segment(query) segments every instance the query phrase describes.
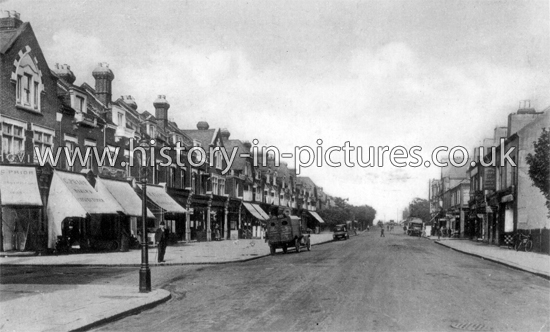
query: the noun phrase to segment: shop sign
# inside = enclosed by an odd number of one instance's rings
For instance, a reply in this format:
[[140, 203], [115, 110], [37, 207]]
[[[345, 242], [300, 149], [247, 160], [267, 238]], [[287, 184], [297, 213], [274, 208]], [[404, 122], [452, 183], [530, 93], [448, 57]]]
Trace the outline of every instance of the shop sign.
[[26, 154], [24, 150], [20, 151], [20, 152], [13, 154], [8, 153], [4, 153], [0, 154], [0, 161], [4, 162], [5, 161], [6, 161], [11, 164], [21, 164], [26, 162], [30, 162], [30, 156], [27, 156], [27, 158], [25, 158]]
[[189, 207], [188, 212], [190, 215], [194, 214], [194, 208], [190, 208]]
[[488, 167], [484, 169], [484, 184], [483, 189], [486, 190], [496, 190], [496, 168], [494, 167]]
[[101, 166], [99, 171], [101, 175], [105, 177], [116, 178], [122, 179], [126, 177], [126, 173], [125, 170], [112, 167], [108, 166]]
[[17, 205], [42, 206], [42, 201], [39, 192], [36, 171], [34, 167], [4, 166], [0, 166], [0, 174], [1, 202], [2, 206]]

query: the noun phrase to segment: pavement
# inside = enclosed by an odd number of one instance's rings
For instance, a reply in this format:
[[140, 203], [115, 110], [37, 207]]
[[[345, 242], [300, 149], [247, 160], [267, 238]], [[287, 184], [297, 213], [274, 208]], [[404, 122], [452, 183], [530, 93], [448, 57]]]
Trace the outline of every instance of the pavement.
[[[130, 286], [100, 285], [64, 285], [2, 284], [0, 279], [0, 331], [71, 331], [86, 330], [102, 324], [146, 309], [169, 300], [171, 296], [170, 292], [162, 289], [155, 289], [148, 293], [139, 293], [136, 285]], [[166, 248], [165, 263], [156, 263], [157, 248], [149, 248], [149, 261], [152, 268], [156, 266], [202, 264], [222, 264], [246, 261], [269, 256], [269, 246], [261, 239], [241, 240], [184, 243]], [[131, 250], [127, 252], [119, 252], [41, 256], [17, 253], [2, 253], [0, 260], [0, 268], [10, 266], [132, 266], [139, 267], [141, 262], [141, 250]], [[311, 234], [312, 246], [332, 241], [332, 233]]]
[[501, 264], [516, 269], [531, 273], [550, 280], [550, 256], [545, 254], [511, 250], [506, 247], [500, 247], [482, 242], [466, 239], [456, 239], [442, 238], [438, 241], [436, 237], [432, 237], [435, 243], [463, 253]]

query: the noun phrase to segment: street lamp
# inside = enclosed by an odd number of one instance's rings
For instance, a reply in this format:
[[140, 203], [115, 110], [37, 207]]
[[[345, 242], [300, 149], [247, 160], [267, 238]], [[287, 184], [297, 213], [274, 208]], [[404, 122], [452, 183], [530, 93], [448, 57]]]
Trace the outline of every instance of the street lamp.
[[[145, 160], [145, 163], [141, 165], [140, 173], [142, 185], [142, 227], [141, 260], [141, 265], [139, 273], [139, 291], [142, 293], [151, 292], [151, 274], [148, 262], [148, 242], [146, 228], [147, 209], [146, 204], [147, 198], [146, 194], [147, 182], [147, 158], [141, 157], [142, 161]], [[148, 139], [142, 138], [139, 143], [140, 147], [144, 148], [145, 152], [151, 147]]]

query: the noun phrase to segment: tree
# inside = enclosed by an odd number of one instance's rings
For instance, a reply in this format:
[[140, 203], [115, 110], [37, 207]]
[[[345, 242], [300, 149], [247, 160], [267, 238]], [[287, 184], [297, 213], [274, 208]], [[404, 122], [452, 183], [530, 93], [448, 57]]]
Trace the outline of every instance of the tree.
[[419, 218], [423, 220], [423, 222], [429, 222], [431, 217], [430, 215], [429, 208], [429, 204], [428, 200], [420, 198], [415, 198], [409, 205], [409, 217], [414, 217]]
[[335, 206], [334, 206], [317, 211], [319, 215], [323, 218], [329, 227], [332, 227], [337, 224], [343, 224], [351, 220], [355, 219], [357, 223], [361, 224], [363, 228], [367, 225], [372, 225], [374, 219], [376, 214], [376, 210], [368, 205], [358, 206], [350, 205], [346, 199], [335, 197], [334, 200]]
[[545, 128], [543, 128], [540, 136], [537, 141], [533, 142], [534, 146], [534, 154], [529, 153], [526, 158], [527, 163], [529, 166], [528, 174], [533, 182], [533, 185], [540, 189], [546, 200], [546, 204], [548, 211], [548, 215], [550, 218], [550, 131]]

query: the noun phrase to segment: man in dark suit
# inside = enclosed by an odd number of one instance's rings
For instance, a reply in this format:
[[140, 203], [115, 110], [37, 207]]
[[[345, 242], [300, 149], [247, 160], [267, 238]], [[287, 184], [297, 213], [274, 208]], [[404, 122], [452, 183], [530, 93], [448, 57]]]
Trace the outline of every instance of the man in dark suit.
[[156, 230], [155, 237], [155, 241], [157, 242], [158, 246], [158, 261], [159, 263], [164, 262], [164, 255], [165, 255], [168, 238], [167, 230], [165, 228], [165, 223], [161, 222], [158, 229]]

